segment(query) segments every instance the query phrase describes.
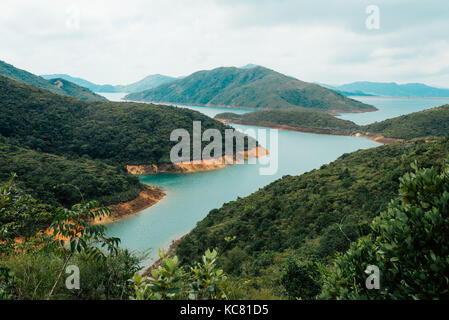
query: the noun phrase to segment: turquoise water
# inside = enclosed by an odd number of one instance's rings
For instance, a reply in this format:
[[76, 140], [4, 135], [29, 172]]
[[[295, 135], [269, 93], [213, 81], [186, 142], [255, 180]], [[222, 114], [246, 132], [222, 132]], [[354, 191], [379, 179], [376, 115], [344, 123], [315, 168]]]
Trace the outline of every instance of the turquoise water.
[[[121, 238], [123, 247], [141, 251], [152, 248], [152, 253], [147, 265], [157, 257], [157, 248], [167, 248], [172, 241], [180, 237], [189, 231], [213, 209], [221, 207], [225, 202], [232, 201], [250, 194], [273, 181], [278, 179], [285, 175], [297, 175], [319, 167], [334, 160], [344, 153], [348, 153], [360, 149], [374, 147], [380, 145], [364, 138], [321, 135], [279, 130], [279, 161], [277, 174], [270, 176], [259, 175], [259, 168], [265, 166], [261, 164], [245, 164], [230, 166], [219, 170], [181, 175], [167, 174], [140, 177], [142, 182], [162, 188], [167, 194], [160, 202], [136, 215], [108, 226], [108, 235]], [[234, 125], [236, 129], [242, 131], [249, 128], [258, 129], [257, 127]], [[212, 113], [218, 112], [212, 108], [207, 112]]]
[[[210, 117], [214, 117], [216, 114], [226, 112], [232, 112], [238, 114], [242, 114], [254, 111], [253, 109], [243, 109], [215, 107], [190, 106], [171, 104], [181, 107], [183, 107], [198, 111]], [[126, 93], [101, 93], [97, 92], [97, 94], [103, 95], [105, 97], [109, 100], [112, 101], [119, 101], [117, 102], [123, 101], [122, 98], [123, 98], [128, 94]]]
[[96, 93], [105, 97], [109, 100], [118, 102], [123, 101], [122, 98], [123, 98], [128, 94], [126, 93], [121, 92], [115, 93], [110, 93], [96, 92]]
[[[167, 174], [140, 177], [142, 182], [162, 188], [167, 194], [160, 202], [136, 215], [108, 226], [108, 234], [122, 239], [122, 246], [133, 250], [142, 251], [152, 248], [150, 259], [146, 261], [147, 265], [156, 259], [158, 248], [167, 248], [172, 241], [187, 233], [214, 208], [219, 208], [225, 203], [250, 194], [285, 175], [297, 175], [319, 167], [336, 159], [343, 154], [380, 145], [365, 138], [321, 135], [279, 130], [279, 168], [276, 174], [271, 176], [264, 176], [259, 174], [259, 168], [265, 166], [260, 164], [246, 164], [230, 166], [220, 170], [181, 175]], [[360, 114], [345, 114], [341, 117], [361, 124], [379, 121], [399, 115], [410, 113], [449, 103], [449, 100], [415, 99], [400, 99], [366, 98], [357, 98], [366, 103], [374, 105], [380, 109], [376, 112]], [[212, 117], [218, 113], [229, 111], [243, 113], [252, 111], [221, 108], [186, 106]], [[255, 130], [260, 127], [237, 125], [232, 126], [241, 131], [250, 128]], [[107, 98], [121, 99], [120, 95], [115, 94]]]
[[449, 104], [449, 99], [413, 99], [391, 98], [369, 97], [351, 97], [360, 101], [377, 107], [380, 111], [358, 114], [342, 114], [341, 118], [343, 119], [352, 121], [360, 125], [370, 124], [371, 123], [411, 113], [428, 109], [446, 104]]

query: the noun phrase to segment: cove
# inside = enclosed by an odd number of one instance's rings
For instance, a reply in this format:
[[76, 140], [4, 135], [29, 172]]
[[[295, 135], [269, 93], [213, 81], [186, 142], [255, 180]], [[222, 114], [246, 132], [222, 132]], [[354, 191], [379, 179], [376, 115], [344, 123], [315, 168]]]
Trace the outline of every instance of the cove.
[[[379, 146], [379, 144], [365, 138], [323, 135], [289, 131], [279, 130], [279, 166], [276, 174], [269, 176], [258, 175], [260, 164], [243, 164], [230, 166], [220, 170], [187, 174], [183, 175], [175, 174], [162, 174], [139, 177], [142, 182], [162, 188], [166, 193], [165, 198], [153, 206], [136, 215], [107, 226], [107, 232], [109, 236], [119, 237], [122, 241], [120, 246], [134, 250], [142, 251], [152, 248], [149, 260], [143, 264], [148, 265], [157, 258], [158, 248], [167, 248], [173, 240], [177, 239], [187, 233], [213, 209], [221, 207], [225, 203], [250, 194], [285, 175], [298, 175], [317, 168], [336, 159], [343, 154], [363, 149]], [[190, 107], [211, 116], [224, 111], [219, 108], [196, 107]], [[238, 130], [242, 131], [248, 128], [253, 128], [257, 132], [258, 127], [253, 126], [233, 125]]]

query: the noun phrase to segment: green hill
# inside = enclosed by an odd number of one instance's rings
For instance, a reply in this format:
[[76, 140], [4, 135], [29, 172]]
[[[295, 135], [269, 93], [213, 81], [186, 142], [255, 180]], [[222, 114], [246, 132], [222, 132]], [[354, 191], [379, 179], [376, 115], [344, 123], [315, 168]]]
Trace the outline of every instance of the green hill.
[[55, 79], [50, 81], [21, 69], [15, 67], [0, 60], [0, 75], [24, 83], [48, 90], [59, 95], [75, 97], [76, 98], [87, 101], [107, 101], [107, 99], [83, 87], [81, 87], [73, 83], [60, 79]]
[[176, 80], [176, 78], [171, 77], [158, 74], [148, 76], [141, 80], [131, 84], [125, 85], [108, 85], [110, 84], [102, 85], [96, 84], [84, 79], [80, 78], [73, 77], [69, 75], [65, 74], [51, 74], [49, 75], [42, 75], [43, 78], [49, 80], [60, 78], [69, 81], [78, 85], [89, 89], [94, 92], [102, 92], [106, 93], [123, 92], [130, 93], [139, 92], [153, 88], [154, 88], [162, 84], [170, 82]]
[[193, 121], [201, 121], [203, 131], [210, 128], [214, 128], [220, 130], [224, 138], [224, 130], [229, 127], [196, 111], [180, 108], [148, 104], [104, 102], [86, 102], [76, 99], [53, 94], [47, 91], [0, 76], [0, 134], [16, 141], [24, 147], [44, 152], [72, 157], [86, 155], [93, 159], [101, 159], [115, 165], [165, 164], [170, 163], [170, 150], [177, 142], [170, 142], [170, 134], [175, 129], [184, 128], [192, 134]]
[[47, 80], [59, 79], [63, 79], [71, 82], [78, 85], [86, 88], [94, 92], [98, 92], [111, 93], [117, 92], [117, 91], [114, 86], [110, 85], [102, 85], [96, 84], [84, 79], [76, 77], [73, 77], [69, 75], [65, 74], [49, 74], [47, 75], [41, 75], [41, 77]]
[[449, 136], [449, 105], [443, 105], [443, 106], [405, 115], [364, 126], [361, 127], [362, 131], [369, 132], [379, 133], [388, 138], [395, 138], [408, 139], [420, 137], [445, 136]]
[[264, 109], [305, 108], [328, 112], [353, 112], [374, 111], [376, 108], [351, 99], [333, 91], [311, 83], [304, 82], [263, 67], [258, 66], [250, 69], [244, 69], [232, 67], [223, 67], [207, 71], [199, 71], [185, 78], [139, 93], [129, 94], [126, 99], [138, 101], [163, 102], [218, 106], [231, 106]]
[[331, 115], [305, 110], [291, 110], [259, 111], [243, 114], [225, 113], [217, 114], [214, 118], [223, 120], [226, 122], [272, 127], [276, 127], [293, 130], [330, 134], [334, 134], [349, 135], [357, 133], [362, 133], [372, 136], [383, 136], [387, 138], [400, 139], [409, 139], [427, 137], [434, 137], [449, 136], [449, 105], [442, 106], [397, 117], [368, 125], [360, 126], [350, 121], [340, 119]]
[[338, 89], [345, 91], [361, 91], [365, 93], [380, 96], [403, 97], [428, 97], [439, 98], [443, 97], [445, 98], [449, 97], [449, 89], [432, 87], [421, 83], [398, 84], [393, 82], [389, 83], [375, 82], [366, 82], [360, 81], [339, 86]]
[[235, 280], [243, 280], [235, 286], [240, 286], [245, 280], [249, 280], [242, 293], [243, 298], [262, 298], [285, 297], [286, 293], [280, 281], [290, 261], [304, 263], [311, 262], [330, 263], [335, 253], [346, 251], [351, 242], [370, 232], [369, 224], [373, 218], [386, 208], [391, 199], [397, 197], [400, 176], [411, 170], [410, 164], [416, 161], [425, 167], [435, 166], [441, 167], [449, 146], [449, 139], [442, 137], [439, 141], [427, 143], [422, 140], [393, 144], [346, 154], [330, 164], [299, 176], [287, 176], [270, 184], [249, 196], [225, 204], [219, 209], [212, 210], [180, 243], [176, 251], [183, 263], [191, 263], [197, 259], [206, 248], [218, 248], [221, 254], [219, 262], [226, 272], [233, 274]]
[[176, 78], [158, 74], [150, 75], [139, 81], [128, 85], [119, 85], [114, 88], [119, 92], [123, 92], [132, 93], [139, 92], [150, 89], [155, 88], [163, 84], [173, 82]]
[[349, 135], [359, 130], [359, 126], [350, 121], [340, 119], [325, 113], [316, 112], [307, 110], [269, 110], [267, 111], [257, 111], [244, 114], [226, 113], [217, 114], [214, 119], [220, 119], [234, 123], [280, 128], [294, 130], [315, 132], [327, 134], [334, 134]]
[[12, 143], [7, 139], [0, 137], [0, 181], [6, 181], [10, 179], [12, 173], [16, 173], [19, 186], [39, 201], [54, 206], [61, 206], [69, 207], [82, 201], [80, 191], [86, 201], [97, 200], [102, 204], [108, 205], [131, 200], [137, 197], [143, 186], [136, 177], [127, 173], [124, 168], [118, 168], [97, 160], [91, 160], [85, 157], [73, 159], [23, 148]]

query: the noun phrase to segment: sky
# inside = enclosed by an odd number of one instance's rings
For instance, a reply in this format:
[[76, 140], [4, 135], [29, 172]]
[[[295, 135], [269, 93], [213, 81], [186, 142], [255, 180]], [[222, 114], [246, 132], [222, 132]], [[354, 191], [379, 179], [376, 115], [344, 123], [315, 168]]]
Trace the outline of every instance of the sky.
[[316, 0], [312, 1], [284, 0], [131, 0], [124, 1], [8, 0], [0, 0], [0, 59], [36, 74], [65, 73], [100, 84], [126, 84], [134, 82], [150, 74], [163, 74], [173, 76], [185, 76], [199, 70], [205, 70], [223, 66], [242, 66], [249, 63], [258, 64], [305, 81], [337, 85], [354, 81], [419, 82], [440, 87], [449, 87], [449, 0]]

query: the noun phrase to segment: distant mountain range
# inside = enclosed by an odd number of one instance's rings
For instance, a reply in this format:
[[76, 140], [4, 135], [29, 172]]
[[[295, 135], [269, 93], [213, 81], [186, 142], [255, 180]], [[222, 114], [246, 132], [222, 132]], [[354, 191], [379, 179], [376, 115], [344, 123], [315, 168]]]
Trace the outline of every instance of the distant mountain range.
[[98, 95], [86, 88], [58, 77], [50, 81], [26, 71], [15, 67], [3, 61], [0, 61], [0, 74], [14, 80], [41, 88], [63, 96], [71, 96], [86, 101], [107, 101], [107, 99], [99, 95]]
[[351, 95], [361, 95], [359, 94], [368, 95], [385, 96], [398, 97], [417, 97], [436, 98], [449, 97], [449, 89], [432, 87], [421, 83], [398, 84], [393, 82], [389, 83], [375, 82], [352, 82], [354, 83], [345, 84], [334, 88], [338, 91], [348, 93]]
[[373, 94], [369, 94], [361, 91], [359, 90], [350, 91], [339, 89], [339, 87], [329, 85], [321, 83], [315, 83], [317, 84], [328, 89], [334, 90], [335, 91], [345, 96], [374, 96]]
[[360, 102], [346, 97], [334, 91], [315, 84], [304, 82], [297, 79], [260, 66], [252, 66], [248, 68], [222, 67], [211, 70], [196, 72], [188, 76], [143, 92], [129, 94], [124, 98], [129, 100], [155, 102], [178, 103], [213, 106], [230, 106], [260, 109], [270, 109], [301, 108], [327, 112], [355, 112], [376, 111], [375, 107]]
[[81, 78], [77, 78], [66, 74], [52, 74], [48, 75], [42, 75], [41, 77], [48, 80], [50, 79], [61, 78], [87, 88], [95, 92], [109, 93], [120, 92], [124, 92], [129, 93], [138, 92], [150, 89], [166, 83], [171, 82], [177, 79], [177, 78], [167, 76], [158, 74], [150, 75], [139, 81], [128, 85], [102, 85], [96, 84]]

